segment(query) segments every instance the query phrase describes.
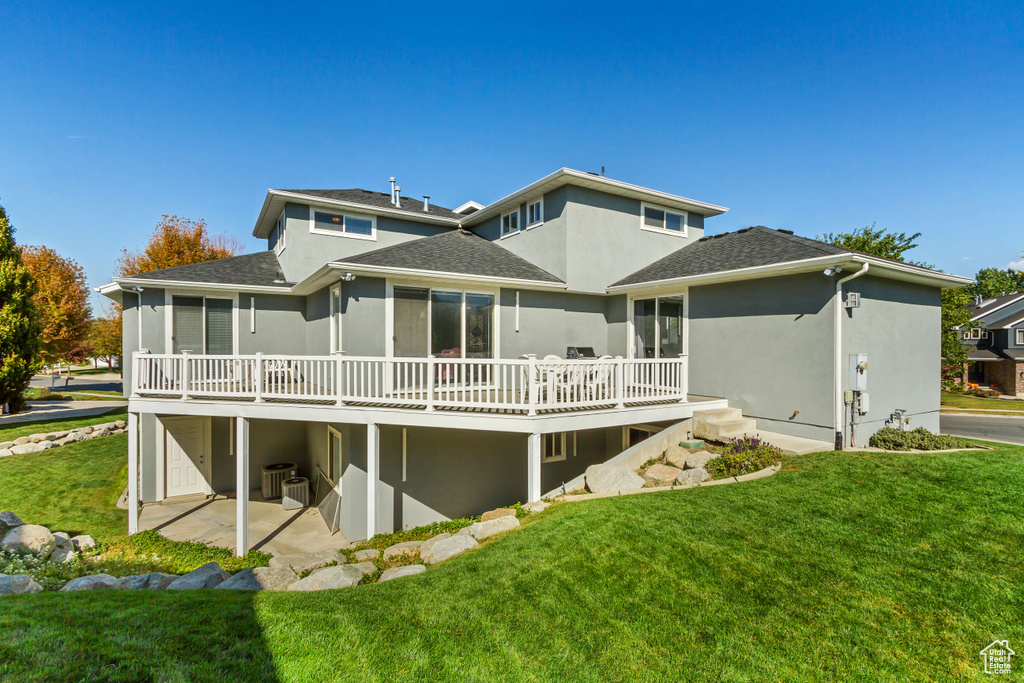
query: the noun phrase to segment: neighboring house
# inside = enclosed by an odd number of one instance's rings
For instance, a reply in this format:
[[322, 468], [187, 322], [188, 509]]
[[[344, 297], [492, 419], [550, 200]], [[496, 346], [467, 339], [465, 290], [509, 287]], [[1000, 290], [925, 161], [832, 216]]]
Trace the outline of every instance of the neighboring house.
[[[407, 526], [480, 513], [497, 505], [537, 499], [660, 427], [690, 417], [695, 409], [732, 406], [768, 429], [837, 444], [863, 444], [898, 408], [929, 430], [939, 427], [940, 290], [969, 280], [855, 252], [759, 226], [706, 238], [704, 224], [726, 208], [564, 168], [485, 207], [470, 201], [454, 211], [392, 193], [363, 190], [269, 190], [252, 233], [269, 244], [264, 252], [117, 279], [100, 291], [124, 304], [125, 388], [130, 397], [130, 478], [145, 503], [187, 494], [259, 489], [262, 466], [286, 460], [340, 493], [340, 527], [351, 541]], [[238, 496], [238, 548], [247, 548], [247, 496]], [[591, 360], [567, 359], [577, 347]], [[858, 389], [851, 406], [844, 401], [846, 389]]]
[[990, 298], [979, 297], [968, 308], [971, 318], [969, 323], [961, 328], [962, 339], [967, 352], [968, 362], [964, 369], [964, 381], [985, 386], [997, 386], [1005, 394], [1024, 397], [1024, 292]]

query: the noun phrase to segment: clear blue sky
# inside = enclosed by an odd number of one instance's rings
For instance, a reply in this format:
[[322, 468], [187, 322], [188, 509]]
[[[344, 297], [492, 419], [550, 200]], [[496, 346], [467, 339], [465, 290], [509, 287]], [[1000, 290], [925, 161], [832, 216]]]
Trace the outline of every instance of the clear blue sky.
[[250, 252], [264, 247], [249, 235], [267, 188], [388, 188], [388, 176], [397, 175], [405, 193], [451, 207], [470, 199], [488, 203], [562, 166], [607, 173], [610, 177], [730, 207], [731, 212], [707, 222], [709, 234], [759, 223], [809, 236], [870, 225], [924, 234], [912, 256], [961, 275], [1018, 261], [1024, 245], [1024, 13], [1021, 3], [684, 3], [662, 5], [515, 3], [504, 9], [481, 3], [305, 3], [292, 10], [287, 3], [199, 3], [186, 5], [6, 2], [0, 4], [0, 194], [23, 244], [45, 244], [81, 262], [93, 287], [108, 281], [120, 247], [140, 248], [163, 212], [207, 220], [212, 229], [243, 237]]

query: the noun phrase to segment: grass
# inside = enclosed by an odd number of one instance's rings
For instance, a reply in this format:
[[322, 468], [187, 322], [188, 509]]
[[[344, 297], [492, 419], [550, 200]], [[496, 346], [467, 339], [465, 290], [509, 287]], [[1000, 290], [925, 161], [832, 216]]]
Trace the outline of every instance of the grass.
[[[60, 419], [15, 423], [5, 427], [0, 426], [0, 442], [13, 440], [19, 437], [39, 433], [68, 430], [83, 426], [100, 424], [124, 418], [127, 414], [127, 407], [120, 406], [112, 408], [97, 415], [83, 418], [67, 419]], [[4, 491], [0, 490], [0, 499]]]
[[985, 680], [978, 652], [996, 637], [1024, 643], [1024, 568], [1019, 555], [1024, 542], [1024, 449], [997, 445], [993, 450], [946, 454], [825, 453], [786, 459], [779, 475], [747, 483], [562, 504], [526, 518], [522, 527], [414, 578], [325, 593], [144, 592], [49, 593], [4, 598], [0, 615], [0, 680], [214, 680], [349, 681], [442, 680], [533, 681], [789, 680], [916, 681]]
[[980, 397], [954, 393], [942, 392], [941, 397], [941, 407], [946, 408], [954, 408], [965, 410], [1003, 411], [1009, 414], [1016, 412], [1024, 413], [1024, 400], [1016, 400]]
[[24, 390], [23, 395], [26, 401], [84, 401], [125, 400], [121, 392], [113, 391], [81, 389], [73, 387], [66, 388], [58, 387], [54, 390], [47, 388], [39, 388], [29, 387]]

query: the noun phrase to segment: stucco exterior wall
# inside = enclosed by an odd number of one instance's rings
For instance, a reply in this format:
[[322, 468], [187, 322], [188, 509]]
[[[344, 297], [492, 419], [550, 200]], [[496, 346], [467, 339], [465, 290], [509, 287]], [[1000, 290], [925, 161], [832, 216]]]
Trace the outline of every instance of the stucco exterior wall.
[[[253, 354], [259, 352], [270, 354], [287, 354], [302, 355], [307, 353], [305, 336], [297, 332], [305, 327], [305, 301], [302, 297], [259, 294], [239, 294], [238, 326], [238, 346], [240, 354]], [[255, 298], [255, 328], [252, 327], [251, 299]]]
[[610, 354], [607, 316], [608, 302], [606, 298], [592, 295], [523, 290], [519, 290], [519, 327], [516, 331], [516, 290], [502, 289], [500, 299], [500, 353], [503, 358], [513, 358], [532, 353], [541, 358], [550, 353], [564, 358], [567, 346], [592, 346], [598, 355]]
[[[164, 353], [165, 337], [164, 298], [165, 294], [163, 289], [146, 287], [141, 294], [142, 334], [142, 348], [154, 353]], [[139, 339], [139, 294], [132, 292], [125, 292], [123, 298], [122, 339], [124, 359], [123, 368], [123, 392], [126, 397], [131, 394], [133, 368], [131, 362], [132, 353], [140, 350]]]

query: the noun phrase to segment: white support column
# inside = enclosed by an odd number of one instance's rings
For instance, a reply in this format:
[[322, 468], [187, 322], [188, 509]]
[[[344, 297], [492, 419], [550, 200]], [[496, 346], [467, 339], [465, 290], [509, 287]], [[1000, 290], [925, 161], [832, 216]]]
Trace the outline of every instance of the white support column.
[[140, 422], [138, 412], [128, 412], [128, 509], [129, 513], [128, 524], [128, 534], [138, 533], [139, 515], [139, 428]]
[[541, 494], [541, 434], [533, 433], [528, 436], [528, 493], [527, 491], [528, 502], [536, 502], [540, 500]]
[[374, 423], [367, 423], [366, 450], [367, 454], [366, 477], [366, 535], [367, 539], [371, 538], [376, 534], [377, 514], [377, 497], [379, 481], [379, 426]]
[[237, 417], [235, 430], [236, 442], [235, 454], [236, 460], [236, 555], [241, 556], [245, 555], [248, 550], [248, 513], [249, 491], [249, 423], [247, 418]]

